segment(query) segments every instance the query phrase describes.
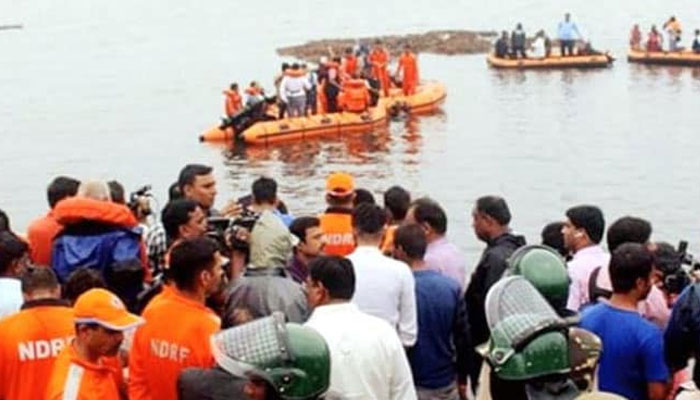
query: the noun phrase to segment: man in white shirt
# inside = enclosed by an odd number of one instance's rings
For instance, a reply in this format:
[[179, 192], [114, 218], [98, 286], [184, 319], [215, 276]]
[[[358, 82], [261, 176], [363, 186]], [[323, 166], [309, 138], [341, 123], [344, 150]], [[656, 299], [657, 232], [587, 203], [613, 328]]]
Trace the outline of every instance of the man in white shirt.
[[23, 301], [23, 297], [19, 277], [24, 271], [29, 261], [29, 248], [26, 242], [25, 242], [10, 231], [2, 231], [0, 234], [0, 319], [4, 317], [19, 311]]
[[328, 344], [331, 356], [331, 373], [329, 397], [350, 400], [412, 400], [416, 398], [410, 367], [403, 347], [394, 329], [383, 320], [360, 311], [356, 305], [350, 302], [355, 290], [355, 275], [352, 262], [344, 258], [333, 256], [324, 256], [311, 261], [307, 287], [307, 300], [313, 312], [306, 325], [318, 331]]
[[377, 205], [365, 203], [355, 208], [352, 215], [353, 232], [358, 247], [347, 257], [352, 261], [357, 282], [352, 302], [362, 311], [385, 320], [397, 331], [402, 343], [406, 347], [412, 346], [417, 341], [417, 316], [414, 286], [414, 278], [408, 266], [404, 263], [385, 256], [381, 252], [379, 245], [383, 237], [386, 218], [385, 212]]
[[569, 209], [566, 213], [567, 218], [562, 229], [562, 233], [565, 247], [573, 254], [573, 258], [567, 263], [568, 271], [571, 281], [567, 309], [577, 312], [585, 305], [592, 301], [591, 297], [595, 298], [596, 294], [589, 293], [590, 276], [595, 270], [606, 269], [609, 263], [610, 257], [599, 244], [603, 236], [605, 223], [602, 211], [597, 206], [581, 205]]
[[299, 64], [294, 63], [291, 67], [285, 74], [281, 81], [279, 89], [280, 99], [287, 104], [288, 117], [300, 117], [305, 115], [306, 101], [306, 92], [311, 89], [309, 81], [304, 70], [302, 71]]

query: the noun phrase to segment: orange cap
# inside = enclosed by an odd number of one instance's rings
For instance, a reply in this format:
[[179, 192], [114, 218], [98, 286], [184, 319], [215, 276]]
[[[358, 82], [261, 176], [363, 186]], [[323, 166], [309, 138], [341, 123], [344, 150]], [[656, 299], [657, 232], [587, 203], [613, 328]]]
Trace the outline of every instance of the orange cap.
[[341, 197], [349, 195], [353, 193], [355, 188], [354, 185], [354, 181], [353, 177], [349, 174], [344, 172], [335, 172], [330, 174], [326, 182], [326, 189], [328, 194], [335, 196]]
[[129, 313], [121, 300], [114, 294], [107, 290], [96, 288], [88, 291], [79, 296], [73, 308], [74, 312], [74, 319], [76, 323], [95, 323], [112, 330], [121, 331], [140, 325], [145, 321], [142, 318], [136, 315]]

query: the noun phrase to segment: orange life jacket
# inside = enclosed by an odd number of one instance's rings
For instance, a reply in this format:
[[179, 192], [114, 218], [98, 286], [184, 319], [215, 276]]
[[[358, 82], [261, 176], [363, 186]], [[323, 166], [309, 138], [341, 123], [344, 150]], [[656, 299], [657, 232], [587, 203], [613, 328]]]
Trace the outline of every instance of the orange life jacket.
[[353, 234], [351, 210], [340, 209], [336, 208], [331, 208], [325, 213], [319, 216], [320, 222], [320, 228], [323, 233], [324, 247], [324, 253], [330, 255], [345, 256], [351, 253], [356, 247]]
[[47, 215], [32, 222], [27, 229], [27, 237], [30, 247], [30, 257], [34, 263], [39, 266], [51, 266], [51, 260], [52, 244], [54, 239], [62, 229], [62, 225], [57, 222], [51, 210]]
[[222, 93], [226, 96], [225, 103], [225, 112], [227, 116], [232, 116], [236, 114], [242, 107], [242, 98], [236, 91], [226, 90]]
[[370, 106], [370, 96], [364, 80], [360, 79], [353, 79], [345, 82], [342, 94], [342, 103], [339, 97], [339, 105], [349, 112], [363, 112]]
[[358, 58], [353, 55], [349, 55], [344, 58], [345, 63], [344, 66], [344, 73], [351, 77], [356, 73], [357, 69], [357, 59]]
[[85, 220], [96, 221], [102, 223], [128, 228], [136, 227], [139, 224], [132, 212], [124, 205], [107, 201], [103, 201], [82, 197], [70, 197], [58, 202], [53, 211], [53, 215], [59, 224], [67, 225]]
[[285, 71], [284, 75], [291, 77], [303, 77], [308, 72], [304, 69], [300, 69], [296, 70], [296, 71], [290, 68]]
[[2, 320], [0, 324], [0, 398], [7, 400], [32, 399], [43, 399], [56, 358], [63, 348], [68, 345], [75, 332], [72, 309], [66, 305], [62, 305], [59, 300], [39, 300], [28, 304], [34, 304], [27, 308]]
[[262, 92], [260, 88], [256, 87], [247, 87], [244, 92], [248, 95], [251, 96], [256, 96], [261, 94]]

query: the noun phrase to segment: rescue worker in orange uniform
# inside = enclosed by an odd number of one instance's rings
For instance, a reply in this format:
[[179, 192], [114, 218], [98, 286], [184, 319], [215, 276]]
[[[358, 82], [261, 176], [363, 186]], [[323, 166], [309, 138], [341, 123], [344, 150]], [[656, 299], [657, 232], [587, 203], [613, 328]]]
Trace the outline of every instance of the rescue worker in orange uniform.
[[364, 112], [369, 108], [371, 99], [367, 84], [365, 80], [356, 78], [349, 79], [344, 82], [342, 91], [338, 98], [338, 102], [341, 109], [349, 112], [360, 113]]
[[221, 320], [204, 304], [207, 296], [214, 293], [220, 288], [223, 272], [217, 243], [203, 236], [181, 240], [173, 246], [170, 252], [169, 271], [174, 287], [164, 291], [148, 304], [143, 313], [146, 323], [136, 331], [129, 359], [130, 378], [129, 383], [129, 399], [134, 400], [156, 399], [177, 400], [176, 384], [179, 373], [187, 367], [209, 368], [215, 364], [209, 343], [210, 336], [220, 330]]
[[55, 273], [49, 268], [36, 268], [25, 271], [20, 278], [24, 300], [21, 311], [0, 321], [0, 399], [6, 400], [39, 399], [43, 398], [46, 391], [48, 381], [57, 355], [70, 341], [74, 334], [73, 312], [68, 303], [60, 299], [61, 290]]
[[230, 118], [240, 111], [243, 106], [242, 102], [242, 98], [239, 93], [239, 88], [237, 83], [231, 83], [229, 90], [225, 90], [223, 93], [225, 96], [225, 110], [226, 116]]
[[389, 96], [390, 82], [389, 75], [387, 67], [388, 67], [390, 57], [386, 49], [382, 46], [382, 42], [376, 39], [374, 48], [371, 51], [369, 55], [369, 61], [372, 66], [372, 74], [373, 78], [379, 80], [383, 92], [385, 97]]
[[355, 190], [354, 180], [352, 176], [344, 172], [334, 172], [327, 178], [326, 187], [326, 201], [329, 206], [325, 213], [319, 216], [321, 232], [323, 232], [324, 248], [324, 253], [330, 255], [345, 256], [349, 254], [354, 250], [356, 245], [353, 234], [352, 219], [353, 201], [355, 197], [354, 188]]
[[105, 289], [90, 289], [78, 298], [73, 308], [75, 328], [75, 339], [63, 349], [56, 359], [44, 398], [48, 400], [70, 399], [85, 400], [120, 400], [126, 396], [125, 387], [120, 363], [117, 357], [124, 337], [123, 332], [144, 323], [141, 318], [128, 312], [122, 302], [117, 296]]
[[58, 202], [64, 198], [74, 196], [77, 192], [80, 182], [72, 178], [64, 176], [58, 176], [52, 180], [47, 189], [47, 197], [50, 208], [49, 212], [44, 216], [33, 221], [27, 229], [27, 239], [30, 245], [30, 256], [34, 264], [42, 266], [50, 266], [53, 239], [58, 235], [63, 228], [58, 222], [53, 214], [53, 209]]
[[352, 77], [356, 75], [358, 71], [357, 70], [357, 63], [358, 65], [357, 57], [355, 56], [351, 47], [345, 49], [344, 57], [342, 61], [342, 69], [344, 73], [344, 76], [348, 77]]
[[404, 50], [399, 59], [397, 70], [395, 75], [399, 76], [400, 72], [403, 72], [402, 77], [402, 86], [403, 94], [407, 96], [415, 94], [417, 85], [419, 80], [418, 67], [416, 55], [412, 52], [409, 44], [404, 44]]

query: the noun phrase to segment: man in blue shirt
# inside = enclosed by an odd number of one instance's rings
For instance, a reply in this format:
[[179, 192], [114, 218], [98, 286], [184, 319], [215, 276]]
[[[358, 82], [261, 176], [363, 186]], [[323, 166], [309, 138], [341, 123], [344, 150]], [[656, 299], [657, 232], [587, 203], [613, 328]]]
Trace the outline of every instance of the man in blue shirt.
[[566, 12], [565, 16], [565, 20], [559, 23], [558, 28], [558, 38], [560, 41], [561, 57], [566, 56], [567, 50], [569, 56], [573, 56], [573, 50], [576, 39], [581, 39], [582, 37], [578, 29], [576, 24], [570, 20], [570, 14]]
[[409, 351], [409, 359], [419, 400], [435, 399], [446, 400], [458, 400], [466, 397], [466, 378], [468, 370], [469, 338], [466, 312], [461, 301], [461, 287], [456, 281], [433, 269], [428, 269], [423, 259], [427, 248], [427, 240], [423, 228], [417, 224], [407, 224], [397, 228], [394, 239], [394, 256], [409, 265], [414, 274], [418, 325], [418, 337], [416, 343]]
[[662, 334], [658, 327], [643, 319], [637, 311], [637, 304], [646, 298], [652, 286], [651, 279], [653, 256], [643, 245], [634, 243], [624, 243], [613, 252], [609, 268], [613, 291], [613, 295], [608, 302], [602, 302], [585, 310], [582, 316], [581, 327], [598, 335], [604, 344], [598, 375], [600, 389], [621, 395], [630, 400], [661, 400], [667, 397], [669, 374], [664, 358], [664, 348]]

